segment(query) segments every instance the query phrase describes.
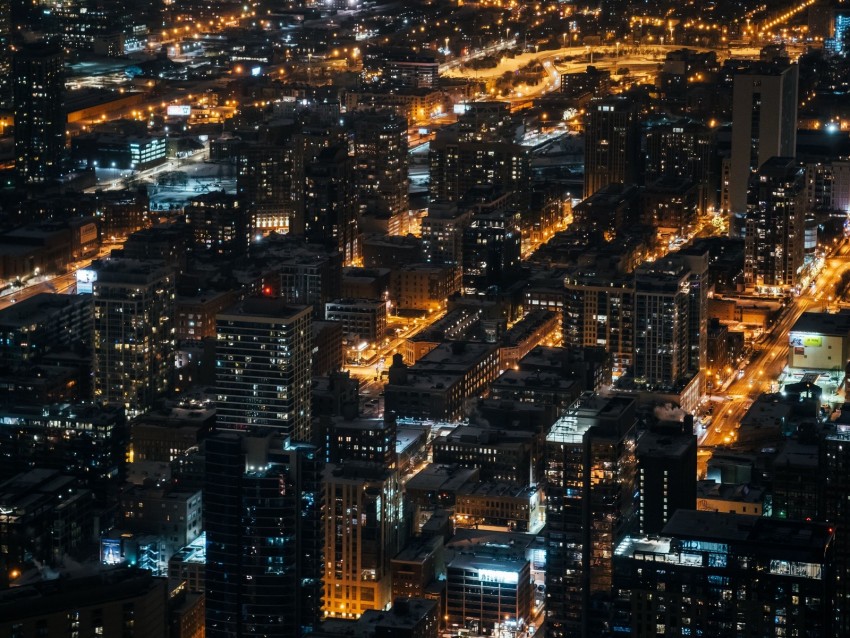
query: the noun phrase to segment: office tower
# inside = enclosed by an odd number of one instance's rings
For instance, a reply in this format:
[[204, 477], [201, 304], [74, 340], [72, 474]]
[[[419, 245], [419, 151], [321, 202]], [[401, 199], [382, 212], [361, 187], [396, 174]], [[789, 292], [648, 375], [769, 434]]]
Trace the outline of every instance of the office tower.
[[204, 516], [206, 531], [206, 637], [261, 636], [268, 638], [299, 638], [317, 626], [321, 618], [322, 546], [322, 457], [312, 445], [293, 443], [284, 435], [266, 430], [249, 433], [223, 432], [207, 438], [205, 455]]
[[747, 211], [747, 193], [751, 175], [772, 157], [793, 157], [796, 153], [797, 104], [798, 96], [798, 65], [759, 63], [752, 66], [748, 71], [734, 76], [733, 87], [731, 170], [729, 180], [729, 200], [730, 212], [735, 216], [743, 216]]
[[799, 281], [799, 272], [803, 265], [805, 221], [805, 177], [803, 168], [798, 166], [792, 157], [773, 157], [763, 163], [752, 180], [746, 223], [744, 281], [747, 289], [777, 295], [791, 293]]
[[518, 205], [526, 204], [530, 201], [531, 179], [530, 149], [510, 140], [464, 140], [454, 134], [442, 132], [430, 145], [429, 155], [431, 200], [441, 202], [459, 202], [473, 189], [479, 187], [493, 187], [502, 193], [512, 193]]
[[640, 508], [637, 531], [642, 534], [659, 534], [675, 512], [680, 509], [696, 509], [697, 439], [693, 433], [683, 423], [673, 424], [660, 424], [642, 435], [637, 443], [637, 486], [640, 496]]
[[321, 150], [313, 161], [305, 169], [303, 206], [304, 218], [304, 233], [308, 242], [335, 246], [343, 255], [344, 263], [349, 266], [359, 255], [356, 198], [352, 174], [353, 164], [344, 145], [335, 145]]
[[585, 173], [584, 198], [589, 197], [605, 186], [613, 183], [636, 184], [640, 173], [639, 159], [640, 141], [637, 106], [628, 98], [620, 96], [593, 99], [589, 104], [585, 137]]
[[562, 334], [565, 346], [576, 348], [601, 346], [611, 354], [614, 378], [621, 376], [632, 363], [634, 335], [633, 328], [634, 281], [632, 277], [594, 268], [577, 268], [568, 272], [564, 280], [565, 291]]
[[389, 217], [389, 235], [406, 234], [406, 220], [408, 213], [408, 131], [406, 119], [389, 110], [385, 111], [367, 111], [355, 113], [353, 117], [354, 139], [354, 177], [360, 214], [372, 212]]
[[244, 430], [253, 427], [269, 427], [299, 441], [310, 441], [311, 405], [310, 399], [312, 334], [310, 306], [288, 306], [282, 299], [262, 298], [248, 298], [217, 316], [216, 380], [218, 396], [217, 425], [219, 429]]
[[160, 262], [112, 258], [93, 262], [90, 268], [93, 309], [93, 381], [94, 399], [96, 403], [122, 405], [132, 417], [145, 411], [169, 389], [173, 365], [174, 335], [175, 272]]
[[633, 527], [639, 509], [636, 497], [635, 418], [636, 399], [621, 397], [601, 397], [587, 392], [552, 427], [546, 437], [547, 524], [546, 601], [547, 620], [546, 635], [554, 638], [601, 635], [601, 624], [609, 616], [612, 587], [614, 550]]
[[18, 182], [22, 184], [31, 184], [44, 182], [60, 177], [65, 140], [65, 116], [62, 97], [64, 88], [62, 51], [58, 46], [46, 43], [27, 44], [14, 53], [12, 64], [13, 102], [15, 133], [15, 166]]
[[216, 256], [234, 257], [247, 255], [252, 236], [250, 212], [244, 207], [236, 196], [220, 191], [198, 195], [191, 199], [185, 209], [187, 222], [191, 230], [196, 247], [207, 251]]
[[503, 288], [514, 281], [520, 267], [521, 259], [521, 232], [515, 215], [502, 212], [494, 212], [475, 215], [463, 232], [462, 258], [463, 262], [463, 284], [464, 294], [484, 294], [493, 287]]
[[678, 510], [659, 537], [628, 536], [616, 549], [617, 586], [622, 604], [622, 613], [614, 624], [614, 631], [633, 636], [823, 636], [846, 635], [833, 627], [835, 597], [833, 528], [826, 523], [782, 520], [729, 513]]
[[255, 143], [245, 143], [239, 146], [237, 157], [237, 197], [240, 207], [249, 214], [251, 230], [258, 235], [266, 235], [272, 232], [287, 233], [290, 229], [290, 219], [292, 212], [291, 194], [292, 184], [292, 149], [282, 145]]
[[324, 590], [324, 611], [326, 616], [340, 618], [357, 618], [366, 610], [386, 608], [391, 601], [391, 561], [401, 549], [404, 538], [403, 524], [404, 518], [401, 487], [398, 470], [379, 463], [346, 462], [342, 465], [328, 464], [325, 469], [324, 481], [326, 504], [324, 515], [324, 559], [325, 563]]

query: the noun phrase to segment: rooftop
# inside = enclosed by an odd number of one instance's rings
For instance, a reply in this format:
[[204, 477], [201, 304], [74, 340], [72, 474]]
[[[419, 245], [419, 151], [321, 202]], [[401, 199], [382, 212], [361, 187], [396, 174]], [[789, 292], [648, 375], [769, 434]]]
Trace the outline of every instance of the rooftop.
[[843, 309], [839, 312], [834, 314], [822, 312], [804, 312], [793, 326], [791, 332], [795, 333], [799, 332], [833, 336], [838, 336], [845, 337], [850, 335], [850, 309]]

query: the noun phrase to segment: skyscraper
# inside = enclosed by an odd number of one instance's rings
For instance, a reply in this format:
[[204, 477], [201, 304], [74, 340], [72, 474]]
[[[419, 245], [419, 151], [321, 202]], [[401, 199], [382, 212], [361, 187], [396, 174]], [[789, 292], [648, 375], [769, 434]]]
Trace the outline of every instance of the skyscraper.
[[300, 441], [309, 441], [311, 429], [311, 306], [289, 306], [281, 299], [249, 298], [217, 316], [217, 385], [218, 397], [217, 424], [219, 429], [245, 430], [251, 427], [269, 427]]
[[792, 157], [796, 154], [797, 102], [798, 98], [798, 65], [778, 62], [773, 64], [755, 63], [748, 72], [734, 76], [733, 91], [731, 168], [729, 182], [729, 200], [730, 212], [735, 216], [743, 216], [747, 210], [747, 192], [751, 175], [773, 156]]
[[637, 108], [633, 101], [626, 97], [618, 96], [593, 99], [588, 107], [587, 125], [585, 132], [585, 176], [584, 197], [587, 198], [605, 186], [613, 183], [636, 184], [638, 179], [640, 142]]
[[[672, 255], [660, 260], [640, 266], [635, 272], [634, 325], [634, 377], [642, 383], [670, 387], [686, 377], [699, 372], [705, 361], [705, 318], [705, 280], [699, 280], [692, 291], [692, 285], [695, 275], [687, 261], [678, 255]], [[703, 345], [702, 350], [690, 347], [693, 340]], [[706, 270], [708, 262], [703, 262]]]
[[323, 498], [321, 476], [323, 458], [316, 448], [307, 444], [295, 444], [281, 434], [267, 430], [249, 433], [223, 432], [207, 439], [205, 456], [204, 515], [206, 531], [206, 635], [212, 638], [260, 636], [267, 638], [300, 638], [320, 622], [322, 587], [322, 516]]
[[305, 236], [308, 242], [332, 245], [338, 248], [342, 254], [346, 265], [350, 265], [359, 254], [359, 240], [355, 190], [352, 178], [353, 164], [346, 147], [342, 145], [335, 145], [321, 150], [313, 161], [305, 168], [305, 174], [303, 203]]
[[803, 168], [798, 166], [793, 157], [773, 157], [762, 164], [751, 182], [748, 211], [746, 218], [744, 280], [747, 289], [778, 294], [790, 292], [799, 281], [799, 270], [803, 267], [804, 253], [805, 211], [805, 173]]
[[156, 398], [167, 391], [173, 367], [174, 335], [175, 272], [161, 262], [124, 259], [107, 259], [93, 262], [91, 267], [93, 315], [93, 386], [95, 402], [124, 406], [132, 416], [148, 409]]
[[823, 501], [822, 518], [836, 527], [834, 548], [835, 556], [836, 610], [837, 625], [835, 629], [836, 636], [850, 634], [850, 501], [847, 496], [850, 492], [850, 431], [837, 431], [824, 437], [820, 444], [820, 466], [822, 479]]
[[65, 140], [65, 116], [62, 99], [64, 85], [62, 52], [58, 46], [46, 43], [27, 44], [15, 53], [12, 66], [13, 100], [15, 131], [15, 166], [19, 184], [29, 184], [43, 182], [59, 177], [61, 171], [61, 161]]
[[324, 517], [325, 560], [324, 595], [324, 609], [327, 616], [342, 618], [356, 618], [369, 609], [384, 609], [391, 601], [391, 560], [401, 549], [403, 538], [403, 514], [401, 486], [397, 468], [388, 468], [381, 463], [348, 463], [341, 465], [327, 464], [324, 479], [326, 506]]
[[392, 111], [366, 111], [356, 113], [353, 120], [354, 134], [354, 175], [361, 214], [368, 211], [388, 215], [390, 235], [401, 234], [408, 211], [408, 131], [406, 119]]
[[552, 427], [546, 437], [547, 521], [546, 603], [547, 635], [556, 638], [579, 636], [583, 638], [600, 634], [601, 624], [609, 616], [612, 597], [613, 559], [614, 549], [635, 524], [638, 507], [636, 496], [635, 416], [636, 400], [623, 397], [602, 397], [586, 392]]

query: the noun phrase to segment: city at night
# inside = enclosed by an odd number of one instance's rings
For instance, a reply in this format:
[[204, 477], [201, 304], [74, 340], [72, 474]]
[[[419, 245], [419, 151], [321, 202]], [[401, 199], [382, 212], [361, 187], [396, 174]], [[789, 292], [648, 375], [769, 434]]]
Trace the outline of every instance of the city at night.
[[0, 0], [0, 638], [850, 638], [850, 0]]

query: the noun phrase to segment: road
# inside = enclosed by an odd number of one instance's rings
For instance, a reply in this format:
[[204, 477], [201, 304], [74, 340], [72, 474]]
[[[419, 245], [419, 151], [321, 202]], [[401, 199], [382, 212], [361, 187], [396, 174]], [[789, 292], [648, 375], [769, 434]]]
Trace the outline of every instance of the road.
[[74, 293], [76, 289], [76, 271], [89, 265], [92, 261], [109, 255], [113, 249], [119, 249], [124, 242], [111, 242], [101, 246], [98, 253], [89, 258], [67, 265], [67, 272], [62, 274], [55, 274], [39, 278], [39, 281], [3, 294], [0, 298], [0, 310], [7, 308], [13, 304], [17, 303], [41, 293], [58, 293], [63, 294]]
[[823, 268], [810, 287], [787, 306], [779, 319], [751, 357], [749, 364], [743, 370], [743, 375], [733, 381], [725, 391], [723, 404], [718, 407], [711, 423], [701, 442], [698, 463], [698, 475], [704, 478], [708, 461], [715, 447], [734, 443], [741, 420], [755, 399], [770, 389], [770, 384], [776, 380], [786, 365], [788, 356], [790, 330], [803, 313], [809, 311], [824, 311], [834, 293], [835, 286], [841, 276], [850, 266], [850, 245], [846, 240], [841, 242], [831, 256], [827, 257]]

